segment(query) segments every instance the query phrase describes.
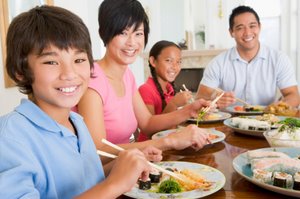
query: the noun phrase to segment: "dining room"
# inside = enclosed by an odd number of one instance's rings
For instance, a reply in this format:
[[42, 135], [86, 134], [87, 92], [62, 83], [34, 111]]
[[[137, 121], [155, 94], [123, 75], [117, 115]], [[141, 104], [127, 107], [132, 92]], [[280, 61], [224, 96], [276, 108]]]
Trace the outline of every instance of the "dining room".
[[[147, 162], [153, 167], [160, 171], [158, 181], [143, 186], [139, 180], [132, 189], [117, 198], [123, 199], [136, 198], [202, 198], [213, 199], [234, 198], [238, 199], [271, 198], [277, 199], [286, 198], [300, 198], [300, 114], [299, 105], [293, 106], [286, 100], [289, 92], [282, 92], [284, 97], [280, 98], [280, 89], [275, 90], [276, 101], [269, 103], [256, 103], [256, 98], [247, 98], [247, 94], [233, 96], [234, 103], [224, 106], [220, 104], [226, 101], [223, 95], [227, 95], [227, 87], [213, 87], [207, 106], [200, 109], [196, 116], [191, 117], [170, 129], [160, 130], [148, 138], [154, 141], [169, 136], [192, 124], [206, 131], [208, 136], [206, 145], [199, 150], [195, 150], [193, 146], [180, 150], [174, 149], [163, 151], [163, 158], [161, 162]], [[234, 37], [228, 25], [228, 20], [233, 8], [243, 5], [249, 6], [256, 10], [260, 18], [261, 28], [259, 40], [263, 44], [283, 53], [290, 59], [296, 81], [300, 82], [300, 38], [297, 34], [300, 30], [300, 2], [293, 0], [288, 1], [282, 0], [183, 0], [139, 0], [148, 16], [150, 25], [150, 32], [147, 45], [134, 62], [128, 66], [133, 73], [137, 86], [143, 85], [150, 75], [149, 64], [148, 60], [151, 47], [159, 40], [169, 40], [181, 47], [181, 70], [180, 74], [175, 82], [182, 87], [180, 92], [192, 92], [193, 98], [187, 103], [188, 107], [197, 100], [197, 91], [207, 66], [218, 56], [236, 45]], [[0, 9], [1, 33], [0, 80], [0, 117], [12, 111], [20, 102], [22, 98], [29, 98], [26, 94], [20, 93], [18, 87], [8, 76], [5, 67], [7, 30], [12, 19], [20, 13], [41, 4], [46, 4], [62, 7], [78, 15], [86, 25], [90, 33], [94, 60], [101, 59], [106, 53], [106, 47], [98, 34], [98, 7], [103, 0], [76, 1], [64, 0], [26, 1], [14, 0], [1, 0]], [[162, 185], [165, 181], [175, 178], [180, 189], [175, 192], [160, 192]], [[123, 150], [107, 143], [116, 150]], [[176, 107], [179, 111], [183, 107]], [[298, 92], [299, 82], [296, 86]]]
[[[163, 39], [168, 39], [177, 43], [184, 41], [189, 43], [189, 49], [183, 51], [183, 68], [204, 68], [211, 59], [219, 53], [233, 46], [234, 42], [228, 31], [228, 17], [232, 8], [238, 5], [243, 4], [249, 5], [257, 9], [261, 16], [262, 28], [260, 39], [275, 49], [285, 52], [289, 57], [294, 65], [297, 82], [300, 78], [299, 61], [300, 60], [298, 51], [299, 47], [298, 37], [296, 33], [299, 27], [300, 20], [296, 14], [299, 6], [298, 2], [293, 0], [289, 1], [247, 1], [243, 0], [237, 1], [225, 0], [205, 1], [207, 0], [195, 1], [190, 0], [186, 1], [179, 0], [168, 2], [171, 0], [155, 1], [140, 0], [149, 16], [151, 32], [149, 36], [149, 41], [142, 55], [130, 66], [136, 78], [137, 84], [141, 85], [149, 74], [146, 59], [150, 47], [157, 41]], [[2, 100], [0, 102], [0, 115], [7, 113], [25, 96], [19, 92], [15, 86], [11, 86], [11, 82], [7, 78], [4, 66], [5, 31], [9, 20], [8, 16], [7, 1], [11, 4], [16, 3], [21, 1], [11, 1], [1, 0], [1, 6], [2, 12], [1, 19], [4, 23], [1, 23], [1, 48], [2, 53], [0, 57], [0, 73], [2, 80], [0, 83], [0, 95]], [[98, 36], [97, 23], [97, 8], [99, 1], [93, 0], [86, 2], [82, 2], [70, 3], [69, 0], [51, 0], [51, 4], [63, 7], [68, 9], [79, 15], [84, 21], [88, 27], [91, 35], [93, 55], [95, 59], [101, 58], [105, 52], [105, 48]], [[19, 6], [10, 9], [14, 12], [19, 12], [38, 3], [34, 1], [31, 5]], [[205, 42], [199, 37], [199, 32], [205, 33]], [[274, 5], [273, 9], [268, 9], [269, 4]], [[169, 20], [175, 18], [177, 20]], [[146, 67], [139, 67], [142, 65]]]

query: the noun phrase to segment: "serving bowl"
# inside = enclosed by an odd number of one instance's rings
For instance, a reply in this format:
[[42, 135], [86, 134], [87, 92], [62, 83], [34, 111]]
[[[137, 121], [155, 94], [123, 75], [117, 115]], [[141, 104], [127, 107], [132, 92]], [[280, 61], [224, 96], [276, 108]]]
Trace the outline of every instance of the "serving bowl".
[[271, 147], [300, 147], [300, 129], [298, 129], [293, 132], [287, 131], [283, 131], [279, 132], [277, 128], [276, 130], [273, 130], [265, 131], [263, 134], [266, 139]]

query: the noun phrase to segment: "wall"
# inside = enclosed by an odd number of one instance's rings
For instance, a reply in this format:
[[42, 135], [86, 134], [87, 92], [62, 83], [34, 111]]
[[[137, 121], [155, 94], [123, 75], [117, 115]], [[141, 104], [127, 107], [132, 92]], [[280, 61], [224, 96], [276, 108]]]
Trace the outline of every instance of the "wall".
[[[26, 97], [18, 91], [15, 87], [13, 88], [7, 88], [9, 89], [4, 88], [3, 69], [3, 63], [2, 56], [0, 56], [0, 81], [0, 115], [2, 115], [6, 113], [11, 111], [15, 106], [17, 104], [19, 104], [21, 98]], [[1, 49], [1, 44], [0, 47]]]

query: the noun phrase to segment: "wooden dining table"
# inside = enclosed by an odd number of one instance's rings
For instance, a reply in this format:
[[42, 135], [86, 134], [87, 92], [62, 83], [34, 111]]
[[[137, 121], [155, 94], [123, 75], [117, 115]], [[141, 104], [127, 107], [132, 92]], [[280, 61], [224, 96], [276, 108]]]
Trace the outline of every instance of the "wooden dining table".
[[[294, 198], [290, 196], [287, 196], [264, 189], [248, 181], [237, 173], [234, 169], [232, 163], [234, 158], [240, 154], [250, 150], [270, 147], [268, 143], [264, 137], [256, 137], [242, 134], [235, 132], [230, 128], [224, 125], [222, 121], [218, 123], [208, 124], [200, 124], [199, 128], [214, 128], [219, 131], [223, 132], [226, 136], [225, 140], [214, 144], [208, 145], [198, 151], [193, 150], [191, 147], [180, 151], [172, 150], [163, 152], [163, 161], [181, 161], [197, 163], [207, 165], [215, 168], [222, 172], [226, 178], [226, 182], [223, 188], [218, 191], [217, 192], [205, 197], [205, 199], [266, 199], [277, 199]], [[121, 199], [126, 199], [131, 198], [126, 196], [122, 196]]]

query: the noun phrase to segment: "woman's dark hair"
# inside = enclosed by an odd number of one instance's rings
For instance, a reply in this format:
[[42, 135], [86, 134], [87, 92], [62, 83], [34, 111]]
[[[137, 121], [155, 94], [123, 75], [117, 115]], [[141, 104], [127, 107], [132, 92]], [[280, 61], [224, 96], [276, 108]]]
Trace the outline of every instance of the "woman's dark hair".
[[99, 8], [98, 14], [99, 34], [105, 46], [117, 35], [121, 34], [126, 28], [134, 26], [135, 31], [142, 23], [144, 26], [144, 33], [145, 41], [145, 47], [148, 41], [148, 37], [150, 30], [149, 25], [149, 21], [144, 9], [139, 1], [135, 0], [104, 0], [101, 4]]
[[258, 23], [259, 24], [260, 24], [260, 20], [258, 15], [254, 9], [248, 6], [239, 6], [233, 9], [231, 14], [229, 18], [229, 24], [230, 30], [233, 30], [234, 20], [235, 17], [241, 14], [245, 13], [249, 12], [247, 13], [252, 13], [255, 17]]
[[53, 6], [48, 6], [44, 5], [33, 8], [26, 12], [22, 13], [13, 19], [8, 30], [6, 43], [7, 47], [6, 69], [8, 74], [16, 83], [21, 93], [28, 94], [33, 94], [32, 85], [34, 81], [34, 77], [28, 63], [28, 55], [31, 53], [36, 53], [41, 54], [44, 49], [51, 45], [53, 45], [62, 50], [62, 49], [66, 50], [70, 48], [76, 48], [87, 53], [87, 54], [91, 69], [93, 69], [93, 61], [90, 36], [87, 28], [81, 19], [76, 15], [65, 9]]
[[[163, 49], [173, 46], [176, 47], [181, 50], [181, 49], [178, 45], [173, 42], [168, 41], [164, 40], [161, 40], [154, 44], [150, 51], [149, 56], [149, 58], [152, 57], [156, 60], [161, 53]], [[166, 102], [162, 87], [158, 81], [157, 76], [155, 69], [151, 64], [149, 61], [149, 63], [150, 71], [155, 84], [157, 89], [158, 89], [160, 96], [162, 100], [162, 110], [165, 108], [166, 104]], [[171, 84], [174, 90], [175, 90], [175, 87], [174, 82], [171, 82]], [[174, 94], [175, 96], [175, 93]]]

